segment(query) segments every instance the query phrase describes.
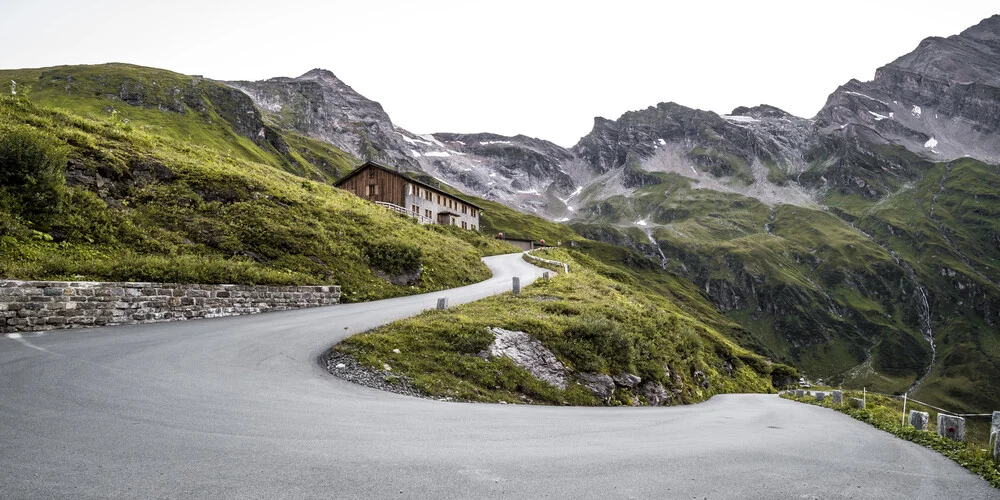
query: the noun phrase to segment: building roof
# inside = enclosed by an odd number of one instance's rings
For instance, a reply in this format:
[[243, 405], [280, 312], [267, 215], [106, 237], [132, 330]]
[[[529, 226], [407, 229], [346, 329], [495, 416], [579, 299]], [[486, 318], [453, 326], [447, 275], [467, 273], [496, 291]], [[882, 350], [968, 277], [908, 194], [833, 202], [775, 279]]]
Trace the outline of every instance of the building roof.
[[365, 163], [339, 180], [334, 185], [339, 188], [345, 182], [359, 173], [367, 167], [374, 167], [399, 176], [404, 178], [408, 182], [418, 185], [439, 194], [456, 199], [483, 212], [485, 211], [481, 206], [455, 195], [444, 191], [437, 187], [405, 175], [401, 171], [373, 161], [366, 161]]

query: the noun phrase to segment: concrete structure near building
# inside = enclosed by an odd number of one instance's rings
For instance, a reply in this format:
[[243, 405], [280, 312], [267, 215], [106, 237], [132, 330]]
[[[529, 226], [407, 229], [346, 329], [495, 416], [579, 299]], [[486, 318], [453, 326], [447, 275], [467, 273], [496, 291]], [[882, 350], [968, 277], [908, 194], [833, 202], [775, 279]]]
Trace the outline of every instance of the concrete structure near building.
[[351, 192], [360, 197], [390, 210], [413, 217], [423, 224], [453, 225], [469, 230], [479, 230], [480, 226], [479, 216], [483, 210], [480, 206], [443, 191], [439, 187], [408, 177], [396, 169], [374, 162], [368, 161], [337, 182], [335, 186]]

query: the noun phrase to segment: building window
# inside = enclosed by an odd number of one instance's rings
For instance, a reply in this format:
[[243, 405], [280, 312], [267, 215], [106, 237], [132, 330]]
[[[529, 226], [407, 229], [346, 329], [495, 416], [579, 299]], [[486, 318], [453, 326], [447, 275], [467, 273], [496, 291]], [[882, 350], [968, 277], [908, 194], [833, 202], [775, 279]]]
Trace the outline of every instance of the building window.
[[470, 228], [471, 226], [471, 230], [475, 231], [477, 229], [475, 225], [471, 225]]
[[408, 195], [412, 195], [413, 193], [413, 185], [411, 184], [406, 184], [406, 194]]
[[439, 204], [440, 206], [442, 199], [441, 201], [441, 196], [439, 195], [438, 194], [436, 198], [437, 200], [437, 204]]
[[430, 218], [432, 218], [432, 214], [431, 210], [427, 209], [425, 209], [425, 217]]
[[368, 196], [372, 196], [377, 194], [377, 186], [374, 184], [370, 184], [368, 187]]
[[464, 221], [463, 220], [461, 224], [463, 229], [468, 229], [467, 224], [468, 223]]
[[461, 209], [463, 214], [467, 214], [468, 212], [468, 207], [464, 205], [463, 204]]
[[415, 215], [419, 215], [420, 211], [420, 209], [418, 205], [411, 205], [411, 209], [412, 211]]
[[[470, 209], [471, 215], [472, 217], [476, 217], [477, 215], [476, 209], [475, 208], [471, 208], [473, 209]], [[474, 227], [473, 228], [474, 230]]]
[[430, 191], [426, 191], [425, 194], [425, 199], [428, 201], [432, 201], [433, 199], [433, 195]]

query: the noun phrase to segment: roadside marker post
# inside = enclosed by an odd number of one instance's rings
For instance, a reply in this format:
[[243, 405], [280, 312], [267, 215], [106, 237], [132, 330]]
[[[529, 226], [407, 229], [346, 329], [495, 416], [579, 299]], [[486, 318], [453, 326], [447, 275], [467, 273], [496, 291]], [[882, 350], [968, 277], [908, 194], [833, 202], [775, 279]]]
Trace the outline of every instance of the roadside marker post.
[[513, 277], [512, 280], [512, 290], [514, 295], [518, 295], [519, 294], [521, 290], [520, 283], [520, 278], [518, 277]]
[[906, 409], [907, 403], [907, 399], [908, 393], [904, 393], [903, 401], [903, 405], [901, 421], [901, 425], [905, 426], [906, 425], [907, 413]]
[[448, 300], [446, 297], [442, 297], [437, 299], [437, 310], [441, 310], [442, 311], [447, 309], [448, 307]]

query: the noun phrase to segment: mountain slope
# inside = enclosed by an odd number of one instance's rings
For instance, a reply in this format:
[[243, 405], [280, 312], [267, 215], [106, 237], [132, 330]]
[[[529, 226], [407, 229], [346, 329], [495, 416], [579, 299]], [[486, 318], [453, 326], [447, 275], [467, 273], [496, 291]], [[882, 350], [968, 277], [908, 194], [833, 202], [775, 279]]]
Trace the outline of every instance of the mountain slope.
[[[489, 273], [480, 260], [480, 255], [510, 251], [511, 247], [468, 232], [425, 226], [363, 201], [347, 192], [279, 170], [281, 166], [239, 158], [228, 145], [244, 145], [238, 136], [218, 149], [213, 141], [204, 146], [190, 140], [180, 141], [113, 120], [91, 120], [60, 109], [37, 106], [24, 98], [4, 97], [0, 99], [0, 155], [3, 177], [0, 194], [0, 273], [7, 278], [38, 279], [285, 284], [335, 283], [342, 286], [344, 300], [350, 301], [409, 294], [457, 286], [484, 279]], [[156, 110], [169, 122], [174, 111]]]

